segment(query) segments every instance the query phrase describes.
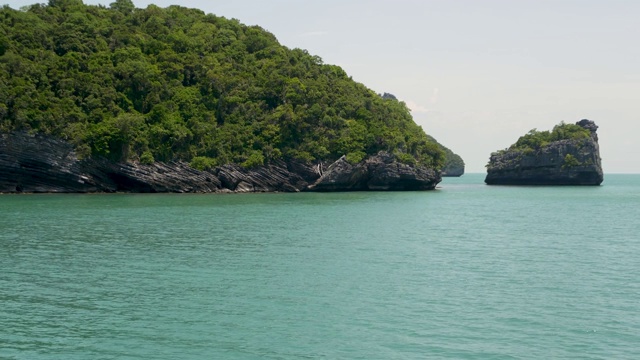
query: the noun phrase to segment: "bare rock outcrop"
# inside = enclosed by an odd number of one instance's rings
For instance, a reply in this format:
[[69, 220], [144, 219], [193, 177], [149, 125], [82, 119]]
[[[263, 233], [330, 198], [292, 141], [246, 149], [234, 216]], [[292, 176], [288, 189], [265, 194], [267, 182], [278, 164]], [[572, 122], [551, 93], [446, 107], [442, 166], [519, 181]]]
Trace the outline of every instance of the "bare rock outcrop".
[[414, 190], [432, 190], [441, 180], [440, 173], [422, 166], [413, 166], [399, 162], [394, 155], [382, 151], [357, 164], [353, 165], [346, 161], [344, 156], [332, 164], [328, 168], [318, 180], [308, 188], [312, 191], [391, 191]]
[[80, 161], [70, 144], [44, 135], [29, 135], [25, 133], [13, 133], [9, 134], [0, 134], [0, 192], [85, 192], [110, 191], [114, 185], [107, 176], [95, 176], [88, 171], [86, 162]]
[[26, 133], [12, 133], [10, 134], [0, 134], [0, 192], [8, 193], [17, 192], [30, 192], [34, 193], [45, 192], [75, 193], [98, 192], [214, 192], [220, 190], [221, 184], [214, 174], [193, 169], [183, 162], [159, 163], [148, 165], [129, 163], [114, 163], [104, 159], [79, 159], [72, 146], [67, 142], [44, 135], [30, 135]]
[[294, 163], [290, 166], [283, 161], [278, 161], [267, 165], [249, 169], [233, 164], [226, 165], [216, 168], [213, 172], [220, 180], [223, 189], [235, 192], [296, 192], [305, 190], [308, 187], [309, 175], [313, 181], [321, 175], [314, 171], [313, 167], [300, 163]]

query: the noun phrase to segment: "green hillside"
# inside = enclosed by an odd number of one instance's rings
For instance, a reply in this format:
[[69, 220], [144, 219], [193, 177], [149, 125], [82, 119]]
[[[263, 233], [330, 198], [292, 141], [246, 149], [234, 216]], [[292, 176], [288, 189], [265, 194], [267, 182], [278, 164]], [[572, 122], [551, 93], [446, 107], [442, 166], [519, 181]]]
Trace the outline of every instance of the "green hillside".
[[51, 0], [46, 4], [38, 4], [17, 10], [5, 6], [0, 11], [0, 132], [19, 130], [47, 133], [67, 140], [74, 144], [81, 156], [105, 156], [115, 161], [138, 161], [142, 162], [186, 160], [199, 169], [232, 162], [252, 167], [278, 158], [332, 161], [345, 154], [354, 163], [381, 150], [394, 151], [403, 162], [414, 162], [441, 169], [445, 160], [444, 151], [415, 124], [405, 104], [392, 98], [384, 98], [349, 77], [340, 67], [326, 64], [306, 51], [282, 46], [272, 34], [256, 26], [246, 26], [237, 21], [178, 6], [163, 8], [151, 5], [144, 9], [136, 9], [130, 0], [117, 0], [108, 7], [84, 5], [81, 0]]

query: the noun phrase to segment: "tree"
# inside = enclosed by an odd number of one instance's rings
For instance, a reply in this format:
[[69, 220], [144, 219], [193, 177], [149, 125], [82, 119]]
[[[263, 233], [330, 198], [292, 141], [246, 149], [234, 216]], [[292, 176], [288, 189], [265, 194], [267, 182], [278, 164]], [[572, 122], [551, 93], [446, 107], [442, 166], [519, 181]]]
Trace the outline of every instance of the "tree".
[[116, 0], [115, 2], [111, 3], [110, 4], [110, 8], [118, 11], [126, 15], [130, 14], [135, 10], [135, 6], [131, 0]]

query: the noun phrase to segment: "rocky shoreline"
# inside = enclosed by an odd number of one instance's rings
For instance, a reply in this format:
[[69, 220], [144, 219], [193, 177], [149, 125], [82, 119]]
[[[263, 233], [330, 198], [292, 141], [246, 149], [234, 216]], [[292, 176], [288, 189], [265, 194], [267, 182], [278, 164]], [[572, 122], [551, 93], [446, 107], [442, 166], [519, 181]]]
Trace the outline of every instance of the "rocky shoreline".
[[0, 193], [89, 193], [112, 192], [157, 193], [171, 192], [175, 193], [280, 192], [320, 191], [379, 191], [432, 190], [441, 180], [441, 174], [431, 169], [401, 163], [391, 154], [382, 151], [354, 165], [347, 162], [344, 157], [327, 166], [322, 163], [310, 164], [294, 161], [277, 161], [266, 165], [248, 169], [233, 164], [225, 165], [204, 171], [193, 169], [185, 162], [156, 163], [149, 165], [134, 163], [116, 163], [103, 159], [79, 159], [71, 144], [59, 139], [40, 134], [32, 135], [18, 131], [17, 133], [0, 134]]

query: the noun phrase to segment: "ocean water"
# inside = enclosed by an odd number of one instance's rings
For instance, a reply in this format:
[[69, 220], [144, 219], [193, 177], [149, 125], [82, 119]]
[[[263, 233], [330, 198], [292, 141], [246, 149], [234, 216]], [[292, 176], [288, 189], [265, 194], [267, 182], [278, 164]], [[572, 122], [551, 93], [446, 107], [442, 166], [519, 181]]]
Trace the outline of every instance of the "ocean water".
[[435, 192], [376, 193], [204, 195], [150, 194], [70, 195], [0, 195], [0, 359], [550, 359], [640, 359], [640, 175], [607, 175], [601, 187], [505, 187], [484, 185], [482, 174], [469, 174], [459, 178], [446, 178]]

